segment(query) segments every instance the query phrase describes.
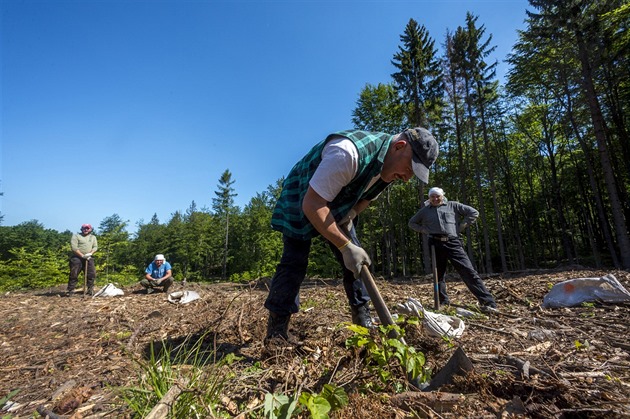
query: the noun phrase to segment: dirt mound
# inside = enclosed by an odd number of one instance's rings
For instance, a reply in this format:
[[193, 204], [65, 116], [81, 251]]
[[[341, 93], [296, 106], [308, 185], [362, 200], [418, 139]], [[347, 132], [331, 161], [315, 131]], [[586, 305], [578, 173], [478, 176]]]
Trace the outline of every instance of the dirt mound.
[[[542, 309], [540, 305], [551, 285], [566, 279], [614, 274], [625, 287], [630, 289], [630, 274], [623, 271], [606, 272], [577, 269], [558, 271], [537, 271], [488, 277], [484, 282], [498, 300], [502, 314], [465, 319], [466, 331], [456, 342], [430, 337], [419, 325], [407, 328], [406, 343], [423, 352], [434, 374], [444, 366], [459, 347], [473, 363], [473, 372], [457, 377], [434, 393], [379, 391], [369, 384], [377, 380], [366, 368], [362, 355], [344, 345], [351, 333], [341, 324], [351, 319], [342, 285], [334, 280], [306, 280], [301, 293], [302, 311], [292, 318], [291, 331], [305, 342], [299, 349], [267, 353], [262, 346], [267, 316], [263, 304], [267, 291], [264, 280], [247, 285], [227, 284], [186, 284], [184, 289], [196, 291], [202, 298], [184, 305], [170, 304], [163, 293], [145, 295], [138, 287], [125, 289], [125, 295], [111, 298], [62, 297], [62, 288], [26, 293], [11, 293], [0, 296], [0, 372], [0, 399], [19, 389], [11, 399], [13, 417], [29, 417], [37, 410], [81, 417], [124, 417], [130, 415], [117, 397], [114, 388], [135, 382], [139, 374], [132, 359], [146, 357], [151, 347], [174, 346], [188, 339], [206, 336], [217, 359], [231, 352], [241, 357], [232, 366], [239, 384], [225, 386], [224, 407], [234, 415], [261, 404], [267, 392], [294, 394], [299, 389], [317, 393], [326, 382], [345, 387], [350, 403], [333, 417], [375, 418], [412, 417], [410, 413], [438, 417], [630, 417], [630, 326], [629, 305], [591, 304], [565, 309]], [[428, 308], [432, 307], [432, 281], [428, 278], [376, 282], [390, 310], [414, 296]], [[452, 303], [474, 306], [473, 296], [454, 276], [448, 285]], [[176, 283], [170, 291], [182, 290], [184, 286]], [[257, 365], [258, 374], [249, 372]]]

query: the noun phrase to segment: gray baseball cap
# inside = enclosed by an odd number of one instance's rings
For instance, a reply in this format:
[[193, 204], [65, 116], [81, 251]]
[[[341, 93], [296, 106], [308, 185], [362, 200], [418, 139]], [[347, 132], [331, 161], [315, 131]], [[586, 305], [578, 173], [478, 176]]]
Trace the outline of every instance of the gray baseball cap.
[[431, 133], [427, 129], [420, 127], [407, 129], [403, 132], [412, 145], [413, 154], [412, 159], [412, 166], [414, 173], [423, 183], [428, 184], [429, 172], [429, 168], [436, 160], [439, 153], [439, 148], [437, 142]]

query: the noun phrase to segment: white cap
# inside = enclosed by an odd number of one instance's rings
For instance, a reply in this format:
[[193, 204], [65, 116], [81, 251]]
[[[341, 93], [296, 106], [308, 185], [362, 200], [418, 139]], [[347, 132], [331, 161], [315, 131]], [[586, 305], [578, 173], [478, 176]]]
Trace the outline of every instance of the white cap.
[[165, 261], [165, 258], [163, 254], [157, 254], [154, 259], [155, 261], [160, 260]]
[[444, 190], [438, 187], [433, 187], [429, 190], [428, 195], [430, 197], [433, 195], [444, 196]]

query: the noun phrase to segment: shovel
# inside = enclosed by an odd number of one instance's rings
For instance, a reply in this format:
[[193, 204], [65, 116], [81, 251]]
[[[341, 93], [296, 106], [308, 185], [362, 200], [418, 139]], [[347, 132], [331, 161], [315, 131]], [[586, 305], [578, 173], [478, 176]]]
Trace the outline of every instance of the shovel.
[[440, 308], [439, 293], [438, 276], [437, 271], [436, 260], [435, 247], [433, 243], [431, 243], [431, 248], [432, 266], [433, 274], [434, 296], [434, 308], [437, 312]]
[[88, 265], [88, 261], [86, 258], [84, 268], [84, 278], [83, 295], [85, 296], [87, 293], [87, 275]]
[[[409, 382], [415, 387], [424, 391], [433, 391], [445, 384], [451, 382], [454, 375], [462, 375], [473, 370], [472, 363], [461, 348], [458, 348], [445, 367], [441, 369], [435, 377], [429, 383], [420, 383], [418, 378], [413, 379], [408, 377]], [[362, 280], [371, 299], [380, 321], [383, 325], [393, 325], [394, 322], [390, 312], [386, 305], [367, 266], [363, 264], [360, 275]], [[405, 339], [392, 329], [389, 336], [391, 338], [398, 338], [400, 342], [406, 345]]]
[[[361, 271], [361, 278], [371, 299], [379, 318], [380, 322], [385, 326], [394, 324], [394, 321], [389, 310], [386, 305], [367, 266], [363, 264]], [[409, 374], [407, 378], [411, 385], [412, 385], [418, 389], [422, 389], [427, 387], [429, 383], [421, 383], [417, 377], [413, 379]], [[407, 345], [403, 337], [393, 328], [392, 328], [388, 336], [391, 338], [396, 338], [405, 345]]]
[[[395, 324], [393, 318], [383, 299], [367, 266], [363, 265], [361, 269], [361, 278], [371, 299], [378, 316], [381, 323], [386, 326]], [[406, 344], [403, 338], [392, 328], [389, 338], [398, 338], [404, 344]]]

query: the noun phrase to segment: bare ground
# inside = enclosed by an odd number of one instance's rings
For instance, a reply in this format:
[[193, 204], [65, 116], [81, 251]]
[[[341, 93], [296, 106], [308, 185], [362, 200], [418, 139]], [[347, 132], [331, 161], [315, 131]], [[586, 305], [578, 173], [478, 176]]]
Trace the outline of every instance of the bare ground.
[[[262, 345], [268, 312], [262, 306], [267, 293], [266, 280], [244, 285], [226, 283], [185, 285], [185, 289], [197, 291], [202, 298], [186, 305], [170, 304], [163, 293], [145, 295], [136, 287], [126, 288], [124, 296], [106, 298], [60, 297], [63, 287], [26, 293], [10, 293], [0, 296], [0, 399], [14, 390], [12, 417], [38, 417], [37, 410], [78, 418], [131, 416], [114, 389], [138, 381], [138, 368], [132, 359], [146, 357], [151, 345], [176, 344], [203, 336], [219, 358], [231, 352], [242, 358], [231, 365], [235, 378], [225, 385], [222, 409], [234, 417], [248, 411], [251, 417], [262, 417], [261, 405], [267, 392], [295, 394], [297, 390], [317, 392], [328, 382], [343, 386], [349, 396], [349, 404], [331, 416], [340, 418], [471, 417], [584, 417], [591, 418], [630, 417], [630, 305], [598, 305], [561, 309], [541, 309], [541, 303], [551, 284], [576, 277], [598, 277], [612, 272], [625, 287], [630, 290], [630, 273], [623, 271], [596, 271], [579, 268], [490, 276], [484, 282], [496, 297], [503, 315], [479, 316], [465, 320], [466, 330], [461, 338], [452, 342], [428, 336], [420, 326], [407, 326], [406, 342], [423, 353], [435, 375], [460, 347], [472, 362], [474, 371], [431, 393], [376, 391], [368, 387], [378, 379], [368, 371], [361, 353], [345, 347], [344, 341], [352, 334], [341, 324], [351, 319], [340, 281], [311, 279], [305, 282], [301, 294], [303, 310], [292, 318], [291, 331], [306, 342], [302, 349], [269, 352]], [[432, 285], [429, 277], [392, 281], [376, 280], [384, 300], [394, 314], [396, 305], [413, 297], [432, 308]], [[454, 276], [448, 286], [452, 303], [473, 306], [473, 297]], [[172, 291], [184, 289], [182, 284], [175, 284]]]

